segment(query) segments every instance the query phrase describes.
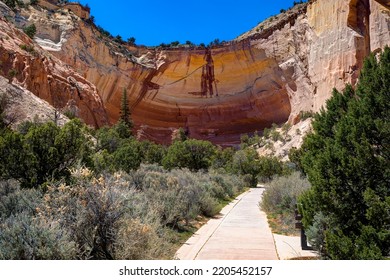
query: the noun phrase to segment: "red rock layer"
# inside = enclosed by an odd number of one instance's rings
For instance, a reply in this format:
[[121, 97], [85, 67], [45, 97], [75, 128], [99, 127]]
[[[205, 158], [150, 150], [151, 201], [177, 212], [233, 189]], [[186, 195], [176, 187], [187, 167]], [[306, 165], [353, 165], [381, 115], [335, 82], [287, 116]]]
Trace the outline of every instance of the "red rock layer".
[[[90, 81], [98, 87], [112, 123], [118, 119], [122, 92], [126, 87], [129, 97], [136, 134], [142, 139], [147, 139], [166, 144], [170, 143], [173, 131], [181, 127], [188, 131], [190, 137], [209, 140], [217, 144], [226, 145], [238, 144], [241, 133], [250, 133], [256, 130], [260, 131], [274, 123], [281, 123], [288, 120], [291, 110], [289, 99], [285, 85], [291, 79], [291, 75], [282, 70], [274, 58], [266, 56], [264, 50], [250, 47], [247, 43], [237, 43], [227, 46], [210, 50], [202, 49], [181, 49], [175, 50], [137, 49], [132, 51], [139, 63], [134, 62], [135, 58], [131, 58], [115, 52], [98, 39], [95, 31], [85, 26], [74, 31], [83, 34], [72, 34], [62, 51], [52, 53], [72, 65]], [[76, 38], [89, 37], [88, 44]]]
[[18, 84], [27, 89], [39, 97], [47, 101], [58, 109], [62, 110], [69, 106], [73, 107], [79, 117], [81, 117], [86, 123], [98, 127], [109, 123], [104, 106], [95, 86], [70, 68], [65, 66], [61, 61], [44, 51], [20, 30], [13, 27], [13, 25], [0, 18], [0, 75], [6, 77], [13, 83]]

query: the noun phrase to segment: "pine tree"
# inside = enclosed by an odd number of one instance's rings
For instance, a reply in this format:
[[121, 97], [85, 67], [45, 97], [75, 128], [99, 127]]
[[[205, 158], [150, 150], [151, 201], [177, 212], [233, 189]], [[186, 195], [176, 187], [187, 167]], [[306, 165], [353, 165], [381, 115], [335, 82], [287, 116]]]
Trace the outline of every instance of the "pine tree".
[[[311, 189], [304, 194], [301, 199], [301, 210], [303, 214], [305, 227], [311, 232], [318, 232], [316, 241], [320, 241], [319, 247], [323, 248], [322, 252], [323, 257], [334, 259], [379, 259], [390, 255], [390, 162], [390, 48], [386, 47], [379, 60], [372, 54], [365, 62], [356, 91], [351, 86], [347, 86], [343, 92], [334, 91], [333, 96], [327, 103], [327, 109], [320, 112], [315, 118], [313, 125], [314, 132], [307, 136], [302, 147], [302, 154], [301, 163], [312, 185]], [[325, 225], [320, 232], [314, 228], [319, 224], [321, 216], [326, 218]]]
[[[130, 109], [126, 89], [124, 89], [122, 95], [121, 103], [120, 116], [117, 126], [120, 131], [117, 131], [122, 135], [127, 137], [121, 137], [124, 138], [128, 138], [128, 136], [131, 136], [131, 131], [133, 127], [133, 122], [132, 124]], [[127, 132], [122, 134], [123, 130], [124, 129], [129, 131]]]

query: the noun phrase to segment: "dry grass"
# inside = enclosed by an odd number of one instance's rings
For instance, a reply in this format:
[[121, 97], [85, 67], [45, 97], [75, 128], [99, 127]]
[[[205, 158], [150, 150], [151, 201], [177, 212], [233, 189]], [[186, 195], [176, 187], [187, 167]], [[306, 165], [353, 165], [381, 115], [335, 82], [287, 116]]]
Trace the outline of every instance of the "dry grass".
[[270, 226], [273, 232], [284, 235], [297, 235], [297, 232], [295, 228], [295, 206], [298, 197], [303, 191], [307, 189], [310, 185], [306, 178], [303, 178], [299, 172], [295, 172], [290, 175], [281, 177], [274, 178], [269, 184], [263, 195], [263, 198], [260, 206], [267, 214]]

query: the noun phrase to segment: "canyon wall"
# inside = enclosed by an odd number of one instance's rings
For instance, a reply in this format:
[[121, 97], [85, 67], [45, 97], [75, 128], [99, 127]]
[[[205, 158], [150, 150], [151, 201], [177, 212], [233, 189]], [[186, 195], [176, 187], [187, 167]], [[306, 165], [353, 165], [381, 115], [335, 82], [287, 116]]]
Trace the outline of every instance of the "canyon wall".
[[[48, 52], [42, 49], [22, 31], [14, 27], [14, 25], [4, 18], [0, 16], [0, 75], [7, 78], [10, 83], [17, 85], [30, 91], [40, 98], [48, 102], [60, 111], [70, 110], [77, 116], [85, 120], [86, 123], [95, 126], [102, 126], [109, 123], [106, 111], [102, 101], [95, 86], [84, 78], [78, 73]], [[5, 9], [3, 5], [2, 8], [12, 16], [12, 11]]]
[[378, 51], [390, 43], [390, 8], [388, 0], [313, 0], [306, 4], [301, 4], [286, 12], [265, 21], [232, 42], [206, 49], [186, 46], [175, 48], [147, 48], [115, 43], [105, 37], [91, 24], [66, 11], [50, 14], [43, 10], [28, 9], [23, 15], [29, 23], [35, 22], [38, 27], [36, 41], [54, 56], [69, 65], [98, 90], [92, 92], [100, 96], [105, 109], [94, 113], [96, 119], [104, 119], [106, 112], [110, 123], [115, 123], [119, 116], [122, 92], [125, 88], [129, 97], [136, 135], [141, 139], [147, 139], [166, 144], [170, 143], [173, 132], [180, 127], [184, 128], [191, 137], [209, 140], [220, 145], [233, 145], [239, 143], [240, 134], [261, 131], [273, 123], [298, 122], [300, 111], [318, 111], [329, 97], [333, 88], [342, 89], [346, 83], [356, 84], [364, 57], [372, 51]]

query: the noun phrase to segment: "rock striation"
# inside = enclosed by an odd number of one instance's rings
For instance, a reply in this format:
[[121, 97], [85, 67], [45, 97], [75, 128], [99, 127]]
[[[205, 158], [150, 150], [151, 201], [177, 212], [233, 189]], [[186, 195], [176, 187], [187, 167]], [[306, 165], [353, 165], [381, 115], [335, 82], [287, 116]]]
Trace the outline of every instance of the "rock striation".
[[[333, 88], [342, 89], [346, 83], [356, 84], [364, 57], [372, 51], [377, 51], [390, 43], [390, 6], [388, 0], [312, 0], [307, 3], [298, 5], [284, 13], [270, 18], [231, 42], [208, 48], [185, 46], [174, 48], [150, 48], [116, 43], [102, 35], [90, 21], [81, 19], [70, 11], [62, 10], [52, 13], [39, 9], [31, 9], [22, 13], [27, 23], [36, 23], [38, 30], [36, 40], [44, 49], [79, 73], [76, 80], [92, 88], [91, 101], [101, 99], [102, 107], [96, 106], [92, 109], [80, 108], [90, 122], [100, 125], [108, 118], [110, 123], [115, 123], [119, 116], [121, 95], [124, 89], [128, 92], [136, 134], [141, 139], [147, 139], [166, 144], [170, 143], [173, 133], [182, 126], [190, 137], [209, 140], [217, 144], [232, 145], [239, 143], [240, 134], [263, 130], [273, 123], [298, 122], [301, 111], [318, 111], [329, 97]], [[53, 94], [51, 90], [45, 90], [46, 101]], [[66, 92], [64, 100], [69, 100], [71, 95]], [[94, 118], [100, 121], [90, 121]]]
[[[34, 43], [26, 34], [4, 18], [0, 18], [0, 75], [7, 78], [10, 83], [24, 88], [33, 93], [40, 98], [48, 102], [52, 105], [59, 111], [65, 111], [70, 110], [78, 116], [82, 118], [88, 124], [95, 126], [101, 126], [109, 123], [106, 111], [97, 89], [93, 84], [85, 79], [78, 73], [58, 59], [46, 51], [42, 50], [38, 44]], [[11, 14], [13, 11], [7, 11]]]

